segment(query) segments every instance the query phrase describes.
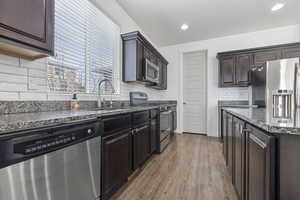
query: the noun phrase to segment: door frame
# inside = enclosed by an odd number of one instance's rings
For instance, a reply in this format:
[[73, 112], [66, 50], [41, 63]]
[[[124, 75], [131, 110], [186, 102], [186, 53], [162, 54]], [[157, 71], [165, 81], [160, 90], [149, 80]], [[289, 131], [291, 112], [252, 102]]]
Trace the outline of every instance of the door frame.
[[180, 57], [179, 73], [178, 75], [179, 80], [178, 95], [179, 93], [178, 102], [178, 109], [179, 113], [178, 117], [179, 125], [178, 131], [181, 133], [185, 132], [184, 131], [183, 125], [184, 127], [183, 117], [183, 110], [184, 112], [183, 105], [183, 74], [184, 70], [183, 69], [184, 65], [183, 60], [184, 54], [188, 53], [199, 52], [204, 52], [206, 56], [205, 67], [205, 75], [206, 73], [205, 79], [206, 85], [205, 89], [206, 89], [205, 93], [206, 97], [205, 103], [206, 109], [206, 115], [205, 113], [206, 119], [206, 135], [208, 135], [208, 131], [207, 133], [208, 127], [207, 116], [208, 108], [207, 104], [208, 98], [208, 79], [207, 81], [208, 73], [208, 50], [206, 49], [195, 49], [191, 50], [185, 50], [179, 51]]

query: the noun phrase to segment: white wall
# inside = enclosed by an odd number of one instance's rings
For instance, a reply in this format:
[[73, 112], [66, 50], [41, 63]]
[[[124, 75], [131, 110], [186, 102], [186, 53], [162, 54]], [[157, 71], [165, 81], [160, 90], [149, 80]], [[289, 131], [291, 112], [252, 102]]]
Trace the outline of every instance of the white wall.
[[[42, 59], [35, 61], [28, 61], [21, 59], [0, 54], [0, 100], [70, 100], [72, 96], [71, 94], [58, 94], [49, 92], [47, 86], [47, 59]], [[127, 14], [119, 5], [115, 0], [91, 0], [108, 16], [117, 24], [119, 25], [122, 33], [124, 33], [139, 30], [143, 32], [135, 22]], [[154, 100], [163, 99], [169, 99], [167, 95], [168, 91], [160, 91], [147, 88], [138, 84], [128, 84], [121, 82], [120, 95], [113, 97], [116, 99], [128, 99], [128, 95], [129, 91], [139, 91], [143, 90], [149, 94], [150, 99]], [[96, 99], [96, 95], [82, 94], [78, 96], [80, 100]], [[122, 53], [120, 52], [120, 62]], [[121, 79], [121, 72], [119, 76]]]
[[178, 131], [182, 132], [182, 102], [180, 101], [181, 93], [180, 89], [182, 84], [181, 54], [185, 52], [200, 50], [208, 50], [208, 68], [207, 73], [208, 81], [207, 85], [208, 89], [207, 104], [208, 102], [207, 111], [207, 132], [209, 136], [217, 136], [218, 132], [217, 119], [218, 119], [217, 104], [218, 100], [248, 100], [248, 88], [225, 88], [227, 89], [218, 88], [218, 63], [216, 56], [218, 52], [251, 48], [295, 42], [300, 42], [300, 25], [293, 25], [295, 26], [290, 26], [250, 33], [235, 35], [219, 38], [182, 44], [160, 48], [160, 52], [167, 58], [170, 63], [169, 68], [169, 73], [168, 77], [170, 78], [172, 83], [169, 86], [169, 97], [177, 97], [179, 108], [179, 124]]

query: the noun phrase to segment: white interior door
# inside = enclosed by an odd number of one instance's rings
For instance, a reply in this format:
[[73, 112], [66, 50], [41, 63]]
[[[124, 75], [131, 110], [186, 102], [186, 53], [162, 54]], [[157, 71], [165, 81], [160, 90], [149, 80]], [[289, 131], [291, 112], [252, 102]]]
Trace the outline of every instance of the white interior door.
[[207, 97], [206, 84], [206, 71], [207, 55], [206, 51], [199, 51], [195, 52], [183, 53], [183, 132], [193, 133], [200, 134], [206, 134], [206, 119], [207, 121], [206, 112], [206, 101]]

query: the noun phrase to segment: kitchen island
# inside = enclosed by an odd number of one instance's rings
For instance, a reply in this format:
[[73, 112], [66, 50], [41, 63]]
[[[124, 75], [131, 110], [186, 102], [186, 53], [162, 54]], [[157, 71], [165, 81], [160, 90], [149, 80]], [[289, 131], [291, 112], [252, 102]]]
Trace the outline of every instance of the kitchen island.
[[273, 118], [270, 112], [264, 108], [222, 108], [222, 130], [224, 146], [223, 150], [226, 163], [239, 199], [244, 200], [271, 200], [275, 199], [282, 200], [293, 200], [300, 199], [300, 192], [297, 185], [300, 179], [300, 163], [298, 156], [300, 149], [300, 131], [298, 110], [290, 119], [285, 119]]

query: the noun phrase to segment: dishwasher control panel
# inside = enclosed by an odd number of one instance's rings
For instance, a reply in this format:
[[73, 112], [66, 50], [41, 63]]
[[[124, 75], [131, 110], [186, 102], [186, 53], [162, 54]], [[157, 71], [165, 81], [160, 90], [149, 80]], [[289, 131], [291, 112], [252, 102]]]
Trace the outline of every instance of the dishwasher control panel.
[[46, 151], [52, 150], [72, 144], [88, 138], [94, 135], [95, 133], [95, 129], [93, 128], [83, 128], [85, 129], [71, 130], [55, 132], [51, 134], [48, 134], [41, 138], [39, 136], [36, 140], [33, 136], [33, 138], [28, 138], [28, 140], [18, 143], [14, 144], [14, 153], [16, 153], [26, 155], [34, 154], [39, 153]]

